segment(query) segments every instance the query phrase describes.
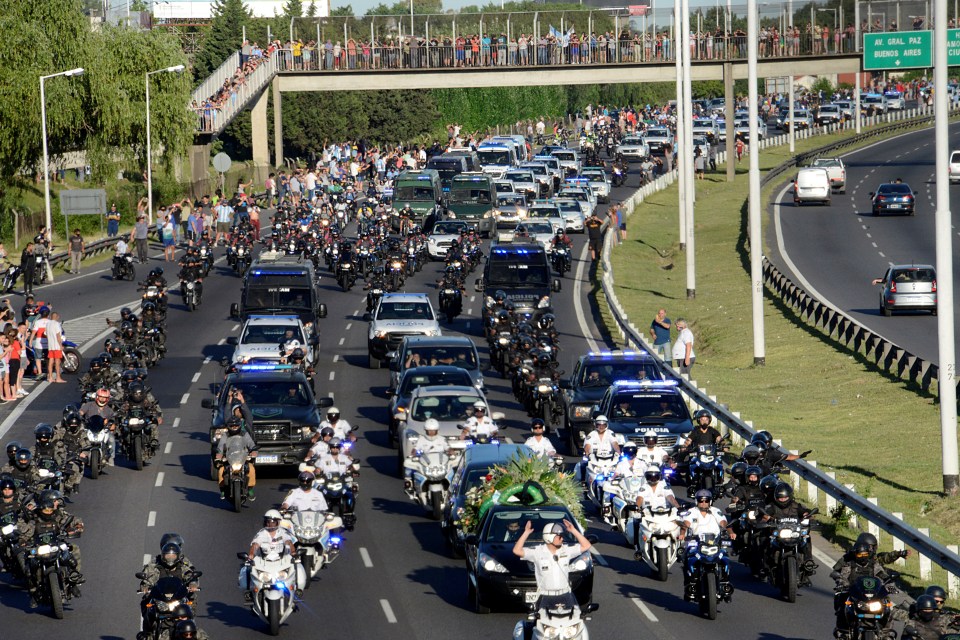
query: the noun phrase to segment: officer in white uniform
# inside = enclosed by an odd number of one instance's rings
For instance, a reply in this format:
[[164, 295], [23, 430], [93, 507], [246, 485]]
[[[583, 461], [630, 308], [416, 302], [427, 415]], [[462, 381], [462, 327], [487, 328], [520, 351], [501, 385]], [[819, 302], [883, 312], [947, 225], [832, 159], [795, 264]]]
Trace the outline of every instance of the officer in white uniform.
[[531, 423], [531, 429], [534, 434], [524, 442], [525, 446], [529, 447], [535, 455], [543, 457], [554, 457], [557, 453], [555, 448], [549, 438], [544, 435], [545, 424], [542, 418], [534, 418]]
[[[543, 544], [526, 549], [525, 542], [533, 532], [533, 524], [528, 520], [523, 532], [514, 544], [513, 553], [524, 560], [531, 562], [534, 566], [538, 597], [537, 609], [549, 608], [561, 604], [566, 604], [572, 608], [577, 606], [576, 599], [571, 590], [569, 579], [571, 564], [578, 556], [588, 551], [592, 545], [572, 522], [564, 519], [562, 527], [559, 523], [549, 523], [542, 529]], [[573, 536], [579, 544], [563, 544], [564, 530]]]
[[481, 436], [494, 437], [497, 433], [497, 427], [491, 418], [486, 415], [486, 406], [483, 401], [478, 400], [473, 404], [474, 414], [464, 422], [461, 439], [466, 439], [470, 437]]

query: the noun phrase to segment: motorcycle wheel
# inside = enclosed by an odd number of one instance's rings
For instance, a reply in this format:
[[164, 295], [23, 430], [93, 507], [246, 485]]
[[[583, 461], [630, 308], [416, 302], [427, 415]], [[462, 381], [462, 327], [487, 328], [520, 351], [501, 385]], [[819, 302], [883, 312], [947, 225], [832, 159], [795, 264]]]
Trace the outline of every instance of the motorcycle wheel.
[[701, 614], [706, 616], [709, 620], [715, 620], [717, 615], [716, 576], [711, 573], [701, 578], [701, 593], [700, 608]]
[[657, 579], [662, 582], [665, 582], [668, 578], [668, 572], [669, 566], [667, 553], [667, 549], [663, 548], [655, 548], [655, 554], [657, 569]]
[[53, 616], [57, 619], [63, 619], [64, 615], [64, 604], [59, 581], [59, 573], [55, 571], [47, 574], [48, 589]]
[[306, 575], [305, 589], [309, 589], [312, 580], [313, 560], [313, 556], [306, 554], [301, 559], [303, 569]]
[[781, 593], [785, 600], [790, 603], [795, 603], [796, 601], [798, 580], [797, 575], [797, 557], [789, 556], [784, 559], [783, 573], [782, 576], [783, 583], [781, 586]]
[[142, 434], [135, 436], [132, 444], [133, 450], [133, 458], [137, 470], [142, 470], [144, 465], [144, 451]]
[[552, 418], [553, 414], [551, 401], [548, 399], [544, 399], [540, 401], [540, 416], [543, 420], [546, 427], [552, 426]]
[[714, 480], [712, 475], [704, 475], [701, 480], [701, 488], [713, 492], [714, 486]]
[[432, 519], [436, 521], [441, 520], [443, 507], [442, 500], [442, 493], [437, 491], [431, 492], [431, 501]]
[[96, 480], [100, 474], [100, 470], [101, 452], [97, 447], [89, 451], [89, 463], [91, 479]]
[[271, 636], [278, 636], [280, 628], [280, 599], [275, 600], [268, 600], [267, 615], [267, 619], [269, 626], [269, 632]]
[[63, 358], [62, 367], [64, 372], [70, 374], [75, 374], [80, 370], [82, 362], [82, 357], [80, 353], [76, 348], [70, 347], [63, 348]]
[[234, 480], [231, 485], [231, 501], [234, 512], [238, 513], [241, 511], [243, 499], [243, 488], [241, 484], [238, 480]]

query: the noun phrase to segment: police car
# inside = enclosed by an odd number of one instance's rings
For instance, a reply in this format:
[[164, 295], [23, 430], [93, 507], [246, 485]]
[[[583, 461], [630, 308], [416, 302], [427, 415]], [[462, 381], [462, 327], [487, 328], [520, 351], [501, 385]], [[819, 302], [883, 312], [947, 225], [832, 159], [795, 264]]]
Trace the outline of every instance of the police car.
[[319, 338], [310, 327], [305, 326], [297, 315], [250, 315], [241, 330], [240, 337], [227, 337], [227, 344], [235, 347], [231, 359], [231, 363], [268, 362], [279, 362], [284, 354], [285, 346], [292, 344], [292, 348], [298, 346], [304, 350], [307, 362], [312, 365], [317, 363]]
[[630, 441], [642, 445], [644, 432], [651, 430], [657, 432], [659, 445], [671, 454], [682, 444], [686, 436], [693, 428], [692, 419], [685, 400], [679, 390], [676, 380], [632, 380], [615, 380], [596, 407], [594, 415], [604, 414], [608, 417], [610, 430], [625, 441]]

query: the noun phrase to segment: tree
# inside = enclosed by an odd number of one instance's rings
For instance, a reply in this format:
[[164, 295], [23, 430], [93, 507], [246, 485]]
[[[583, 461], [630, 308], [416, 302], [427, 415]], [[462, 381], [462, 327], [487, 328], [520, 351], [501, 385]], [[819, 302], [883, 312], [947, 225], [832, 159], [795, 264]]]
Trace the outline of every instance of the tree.
[[283, 11], [285, 16], [289, 18], [298, 17], [303, 17], [303, 4], [302, 0], [286, 0]]
[[307, 9], [306, 16], [309, 18], [315, 18], [317, 15], [317, 8], [315, 0], [311, 0]]
[[243, 0], [216, 0], [212, 10], [213, 20], [209, 31], [194, 58], [194, 79], [199, 84], [223, 63], [231, 54], [240, 49], [242, 42], [243, 27], [251, 20], [251, 15]]

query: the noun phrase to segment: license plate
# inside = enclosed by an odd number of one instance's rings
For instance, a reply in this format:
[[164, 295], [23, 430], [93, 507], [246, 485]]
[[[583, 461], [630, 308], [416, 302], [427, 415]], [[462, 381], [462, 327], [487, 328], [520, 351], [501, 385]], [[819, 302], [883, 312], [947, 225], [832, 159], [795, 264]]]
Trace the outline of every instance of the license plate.
[[532, 604], [536, 602], [538, 598], [538, 593], [535, 591], [528, 591], [524, 593], [524, 602], [527, 604]]
[[257, 463], [268, 464], [275, 464], [279, 462], [279, 455], [259, 455], [259, 453], [255, 459]]
[[889, 207], [887, 208], [894, 209], [900, 209], [902, 205], [898, 204], [891, 204], [887, 206]]

